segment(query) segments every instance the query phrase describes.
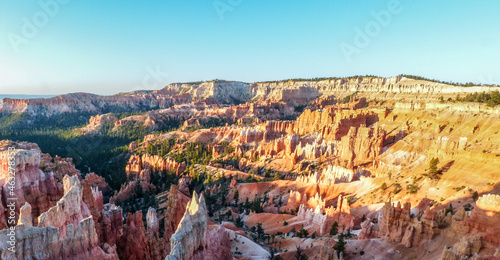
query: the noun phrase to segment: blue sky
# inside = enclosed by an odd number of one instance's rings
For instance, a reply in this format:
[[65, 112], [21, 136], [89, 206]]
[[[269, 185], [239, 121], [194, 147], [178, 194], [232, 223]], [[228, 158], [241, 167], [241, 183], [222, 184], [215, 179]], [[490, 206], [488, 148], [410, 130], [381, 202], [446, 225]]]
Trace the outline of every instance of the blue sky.
[[345, 76], [370, 74], [389, 77], [400, 74], [413, 74], [440, 80], [500, 84], [500, 29], [500, 1], [432, 0], [380, 0], [351, 1], [343, 0], [291, 0], [287, 1], [243, 0], [186, 0], [144, 1], [117, 0], [97, 1], [51, 0], [34, 1], [0, 0], [0, 94], [59, 94], [73, 92], [91, 92], [101, 94], [109, 94], [140, 89], [158, 89], [169, 83], [216, 79], [239, 80], [249, 82], [304, 77]]

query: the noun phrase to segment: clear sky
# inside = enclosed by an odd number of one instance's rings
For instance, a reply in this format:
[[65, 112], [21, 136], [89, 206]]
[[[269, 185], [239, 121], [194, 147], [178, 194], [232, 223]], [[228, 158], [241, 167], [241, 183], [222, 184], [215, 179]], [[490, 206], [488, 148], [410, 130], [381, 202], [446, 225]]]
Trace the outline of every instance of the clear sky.
[[400, 74], [411, 74], [449, 81], [500, 84], [500, 0], [400, 0], [364, 0], [174, 0], [152, 1], [108, 0], [104, 1], [48, 0], [34, 1], [0, 0], [0, 94], [59, 94], [71, 92], [88, 92], [107, 94], [140, 89], [158, 89], [171, 82], [179, 82], [218, 79], [237, 80], [249, 82], [304, 77], [345, 76], [370, 74], [388, 77]]

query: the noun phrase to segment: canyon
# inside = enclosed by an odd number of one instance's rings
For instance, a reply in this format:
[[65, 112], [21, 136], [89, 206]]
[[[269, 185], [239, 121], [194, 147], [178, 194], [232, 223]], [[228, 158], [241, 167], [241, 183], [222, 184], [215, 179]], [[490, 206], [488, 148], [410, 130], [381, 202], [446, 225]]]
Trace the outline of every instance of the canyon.
[[[89, 153], [49, 154], [44, 152], [52, 147], [9, 137], [9, 131], [1, 129], [5, 140], [0, 141], [0, 259], [169, 259], [430, 259], [499, 259], [500, 253], [500, 108], [482, 103], [459, 101], [456, 97], [478, 92], [498, 91], [500, 87], [488, 86], [467, 87], [397, 76], [392, 78], [359, 77], [251, 83], [231, 81], [214, 81], [198, 83], [173, 83], [160, 90], [130, 92], [109, 96], [78, 93], [43, 99], [4, 99], [0, 107], [0, 113], [25, 116], [13, 125], [32, 124], [35, 117], [50, 120], [59, 116], [76, 115], [85, 119], [85, 124], [76, 124], [66, 130], [63, 141], [84, 137], [87, 143], [96, 140], [95, 151], [103, 147], [108, 135], [114, 146], [102, 148], [108, 153], [119, 151], [103, 163], [113, 165], [110, 171], [96, 171], [81, 160], [92, 157], [93, 149]], [[9, 221], [9, 197], [16, 197], [14, 224]], [[115, 140], [125, 137], [130, 128], [137, 130], [126, 145]], [[15, 188], [11, 188], [10, 169], [15, 169]], [[15, 239], [16, 251], [9, 250], [9, 239]], [[16, 230], [14, 238], [9, 235], [10, 228]]]

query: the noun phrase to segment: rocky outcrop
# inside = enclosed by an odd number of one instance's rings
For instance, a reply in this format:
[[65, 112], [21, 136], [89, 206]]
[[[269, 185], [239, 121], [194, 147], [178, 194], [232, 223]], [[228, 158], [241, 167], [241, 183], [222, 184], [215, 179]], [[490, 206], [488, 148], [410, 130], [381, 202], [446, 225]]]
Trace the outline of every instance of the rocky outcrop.
[[315, 111], [307, 109], [294, 121], [279, 122], [275, 121], [266, 122], [253, 129], [244, 129], [239, 135], [238, 144], [255, 144], [252, 148], [246, 151], [235, 150], [238, 155], [245, 155], [253, 160], [262, 156], [273, 158], [285, 158], [295, 165], [304, 160], [316, 160], [324, 158], [335, 157], [339, 164], [350, 167], [372, 161], [381, 154], [385, 139], [385, 131], [377, 125], [378, 119], [387, 117], [387, 110], [377, 111], [361, 108], [358, 104], [365, 105], [366, 99], [361, 99], [343, 106], [334, 106]]
[[136, 187], [141, 184], [137, 181], [133, 181], [122, 184], [122, 185], [119, 191], [115, 191], [114, 195], [109, 199], [110, 203], [115, 203], [119, 204], [119, 203], [123, 202], [134, 195], [135, 193]]
[[420, 94], [424, 93], [427, 95], [431, 94], [435, 95], [453, 93], [467, 93], [492, 91], [499, 88], [484, 86], [469, 87], [455, 86], [423, 80], [415, 80], [401, 76], [389, 77], [391, 78], [369, 77], [354, 77], [334, 79], [335, 78], [315, 81], [289, 80], [285, 81], [269, 82], [252, 84], [254, 91], [258, 97], [279, 100], [283, 98], [289, 98], [296, 95], [300, 96], [306, 94], [305, 97], [311, 97], [304, 92], [297, 91], [306, 87], [311, 89], [311, 91], [316, 91], [326, 96], [336, 95], [340, 95], [348, 91], [352, 92], [377, 93], [406, 94]]
[[479, 86], [471, 87], [454, 86], [422, 80], [416, 80], [400, 76], [390, 78], [368, 77], [354, 77], [339, 79], [328, 79], [317, 81], [308, 81], [294, 80], [248, 84], [240, 82], [220, 80], [200, 83], [174, 83], [167, 86], [163, 89], [151, 92], [140, 91], [110, 96], [101, 96], [85, 93], [72, 93], [51, 98], [25, 99], [13, 99], [5, 98], [0, 105], [0, 112], [16, 113], [25, 112], [32, 114], [39, 114], [50, 115], [67, 112], [75, 112], [84, 111], [99, 114], [109, 109], [114, 110], [149, 110], [161, 108], [167, 108], [176, 104], [185, 103], [193, 99], [203, 99], [208, 100], [213, 99], [217, 102], [231, 104], [253, 100], [270, 100], [278, 102], [287, 102], [294, 105], [304, 105], [312, 102], [320, 96], [342, 95], [347, 91], [354, 92], [403, 94], [430, 95], [484, 92], [498, 90], [498, 87]]
[[82, 128], [75, 130], [78, 131], [82, 134], [91, 134], [96, 133], [102, 130], [104, 126], [109, 125], [114, 125], [114, 123], [119, 120], [112, 114], [110, 113], [106, 114], [93, 116], [90, 117], [88, 125]]
[[[189, 198], [180, 191], [178, 189], [176, 185], [172, 185], [168, 193], [159, 196], [160, 200], [159, 206], [162, 208], [166, 208], [165, 213], [162, 217], [160, 214], [160, 219], [164, 219], [164, 233], [166, 252], [170, 252], [170, 239], [175, 232], [179, 224], [184, 216], [184, 212], [186, 212], [186, 208], [189, 202]], [[167, 196], [165, 203], [162, 203], [161, 197]]]
[[198, 84], [189, 84], [175, 83], [171, 84], [163, 89], [168, 89], [180, 91], [184, 93], [189, 93], [193, 99], [201, 99], [214, 98], [220, 102], [225, 103], [234, 103], [235, 101], [244, 102], [250, 101], [254, 96], [249, 87], [249, 84], [240, 82], [228, 81], [218, 81], [205, 82]]
[[222, 225], [217, 228], [215, 227], [211, 230], [207, 230], [206, 239], [206, 248], [203, 253], [204, 259], [220, 260], [218, 259], [229, 260], [233, 258], [230, 245], [231, 243], [229, 236], [224, 227]]
[[164, 259], [168, 252], [168, 249], [166, 245], [168, 242], [160, 236], [159, 228], [160, 226], [159, 219], [156, 210], [153, 208], [149, 208], [146, 217], [146, 221], [147, 225], [146, 234], [147, 241], [149, 242], [150, 248], [151, 259]]
[[361, 227], [362, 229], [357, 238], [362, 240], [364, 239], [368, 239], [377, 238], [381, 236], [380, 233], [379, 226], [372, 221], [372, 219], [368, 219], [361, 223]]
[[143, 212], [139, 211], [133, 214], [129, 213], [127, 216], [126, 224], [124, 232], [117, 244], [118, 246], [118, 251], [121, 259], [137, 259], [151, 260], [151, 250], [150, 246], [146, 237], [146, 231], [143, 222], [142, 217], [142, 213]]
[[[111, 236], [112, 232], [107, 231], [121, 229], [122, 225], [121, 214], [112, 224], [114, 228], [106, 229], [106, 222], [101, 213], [104, 207], [103, 202], [103, 196], [99, 187], [109, 189], [103, 178], [92, 174], [87, 175], [87, 180], [80, 181], [80, 174], [75, 168], [71, 159], [58, 157], [52, 158], [47, 154], [43, 154], [36, 144], [22, 143], [9, 144], [16, 148], [13, 152], [16, 164], [16, 185], [9, 196], [16, 195], [19, 214], [18, 225], [14, 227], [16, 231], [16, 252], [7, 251], [2, 247], [2, 259], [89, 259], [93, 258], [112, 259], [117, 259], [115, 242], [116, 238], [107, 240], [105, 236]], [[8, 178], [8, 172], [2, 168], [0, 182], [6, 182]], [[8, 156], [7, 151], [0, 152], [4, 156]], [[3, 230], [1, 235], [7, 235], [7, 230]], [[2, 241], [7, 241], [6, 237], [2, 236]]]
[[21, 207], [19, 216], [18, 225], [34, 226], [33, 225], [33, 223], [31, 213], [31, 205], [27, 202]]
[[460, 227], [465, 227], [465, 233], [477, 233], [481, 235], [485, 243], [490, 243], [496, 246], [500, 246], [500, 238], [498, 235], [500, 231], [498, 224], [500, 220], [500, 195], [492, 194], [487, 194], [480, 197], [476, 202], [476, 207], [472, 211], [470, 217], [459, 223]]
[[67, 226], [71, 224], [75, 226], [86, 216], [90, 216], [90, 212], [86, 205], [82, 203], [82, 196], [83, 198], [82, 188], [77, 176], [70, 177], [66, 175], [64, 178], [64, 196], [57, 202], [56, 206], [53, 207], [39, 216], [38, 221], [38, 227], [46, 227], [50, 226], [58, 228], [64, 236]]
[[480, 235], [469, 235], [462, 237], [460, 241], [456, 243], [450, 248], [446, 247], [444, 248], [441, 256], [441, 260], [449, 260], [462, 259], [466, 259], [476, 254], [481, 250], [482, 244]]
[[325, 185], [329, 185], [337, 183], [343, 183], [352, 182], [355, 178], [359, 178], [360, 172], [356, 173], [352, 170], [343, 167], [330, 165], [325, 169], [323, 170], [322, 175], [322, 180]]
[[186, 102], [186, 99], [180, 100], [168, 95], [143, 93], [139, 92], [133, 92], [124, 95], [102, 96], [85, 93], [75, 93], [57, 96], [50, 98], [22, 99], [13, 99], [5, 98], [0, 105], [0, 112], [13, 113], [27, 113], [31, 115], [37, 115], [50, 116], [63, 113], [71, 113], [88, 112], [101, 114], [105, 111], [114, 110], [118, 111], [129, 110], [148, 110], [169, 107], [180, 102]]
[[156, 155], [145, 154], [141, 156], [137, 155], [133, 155], [130, 157], [125, 169], [127, 176], [128, 182], [124, 183], [118, 192], [115, 191], [115, 193], [110, 199], [110, 203], [122, 202], [135, 194], [137, 185], [140, 185], [143, 191], [156, 190], [157, 187], [151, 182], [153, 175], [159, 176], [166, 174], [172, 174], [181, 175], [186, 169], [186, 162], [179, 163], [171, 158], [163, 158]]
[[113, 204], [106, 204], [100, 214], [98, 221], [99, 226], [97, 229], [98, 234], [100, 243], [103, 245], [107, 244], [113, 246], [117, 244], [118, 240], [123, 234], [123, 210], [119, 207]]
[[155, 172], [174, 172], [178, 175], [185, 171], [185, 164], [179, 163], [174, 160], [175, 159], [169, 158], [164, 159], [161, 156], [145, 154], [141, 156], [137, 155], [132, 155], [129, 160], [126, 167], [127, 177], [132, 180], [137, 179], [144, 181], [149, 183], [150, 179], [150, 173]]
[[56, 227], [35, 227], [27, 225], [22, 225], [16, 226], [16, 244], [14, 252], [8, 249], [9, 245], [7, 244], [8, 234], [9, 230], [3, 229], [0, 233], [0, 238], [2, 238], [2, 242], [0, 242], [0, 250], [2, 253], [2, 259], [45, 259], [49, 260], [76, 259], [96, 259], [117, 260], [118, 258], [114, 247], [107, 245], [103, 248], [99, 247], [98, 237], [95, 228], [93, 219], [90, 217], [79, 222], [76, 227], [72, 224], [68, 225], [64, 238]]
[[204, 196], [202, 195], [193, 194], [193, 198], [188, 204], [184, 216], [178, 226], [176, 231], [170, 239], [171, 245], [171, 251], [166, 259], [171, 260], [192, 259], [204, 249], [206, 244], [207, 218], [207, 211]]
[[[11, 151], [0, 151], [0, 161], [1, 165], [0, 178], [0, 185], [1, 189], [0, 198], [2, 198], [0, 208], [6, 208], [7, 199], [12, 197], [16, 199], [16, 212], [19, 212], [21, 206], [28, 202], [31, 206], [31, 210], [32, 218], [36, 226], [38, 217], [41, 213], [50, 209], [63, 195], [63, 186], [56, 181], [63, 172], [70, 172], [73, 174], [74, 166], [70, 167], [64, 166], [65, 164], [44, 172], [40, 168], [44, 168], [46, 162], [51, 160], [50, 156], [43, 156], [37, 145], [26, 143], [20, 143], [16, 145], [18, 149]], [[15, 185], [11, 187], [8, 183], [11, 181], [8, 169], [8, 159], [12, 154], [15, 163], [14, 167], [15, 171], [14, 181]], [[0, 212], [0, 228], [6, 228], [7, 219], [2, 209]]]
[[96, 187], [101, 191], [104, 193], [107, 193], [111, 191], [111, 188], [102, 176], [100, 176], [92, 172], [85, 175], [85, 182], [86, 182], [92, 187]]
[[192, 199], [188, 204], [184, 216], [179, 224], [175, 233], [170, 239], [171, 245], [171, 251], [165, 260], [198, 259], [232, 259], [232, 255], [230, 251], [229, 242], [229, 238], [223, 228], [213, 232], [211, 231], [207, 232], [207, 227], [208, 219], [206, 206], [203, 194], [199, 196], [195, 193]]
[[318, 232], [319, 235], [327, 235], [333, 223], [337, 222], [339, 226], [344, 228], [343, 232], [354, 227], [354, 217], [350, 213], [350, 207], [348, 203], [346, 198], [341, 195], [338, 198], [337, 208], [331, 207], [326, 208], [323, 203], [323, 205], [317, 205], [314, 210], [305, 208], [304, 204], [300, 205], [299, 209], [297, 213], [297, 218], [304, 221], [304, 223], [314, 230]]
[[[380, 223], [380, 233], [387, 241], [401, 243], [407, 247], [418, 246], [423, 242], [428, 241], [432, 239], [439, 234], [437, 214], [429, 209], [424, 213], [420, 219], [411, 216], [411, 204], [407, 202], [402, 207], [400, 202], [394, 207], [390, 201], [384, 205], [382, 212], [382, 217]], [[371, 233], [369, 230], [364, 233]]]
[[377, 156], [381, 154], [385, 136], [385, 131], [378, 127], [371, 128], [365, 127], [351, 127], [347, 135], [342, 137], [339, 146], [341, 149], [339, 152], [339, 157], [348, 163], [346, 165], [358, 165], [365, 162], [374, 160]]
[[364, 171], [359, 169], [355, 172], [352, 170], [339, 166], [332, 165], [328, 165], [328, 167], [324, 168], [322, 172], [316, 172], [310, 175], [304, 175], [296, 177], [296, 182], [304, 184], [325, 185], [331, 185], [339, 183], [348, 183], [360, 178], [364, 173]]
[[476, 205], [481, 209], [485, 211], [492, 212], [488, 215], [494, 215], [493, 213], [498, 212], [496, 213], [500, 212], [500, 195], [492, 194], [487, 194], [482, 196], [477, 200]]
[[[38, 221], [38, 227], [33, 226], [32, 215], [31, 211], [32, 207], [27, 203], [21, 208], [21, 212], [18, 224], [15, 228], [15, 250], [9, 250], [7, 243], [1, 244], [0, 249], [2, 252], [2, 259], [92, 259], [96, 258], [103, 259], [118, 259], [115, 247], [106, 243], [100, 243], [94, 219], [88, 207], [84, 202], [84, 196], [79, 178], [75, 175], [70, 177], [67, 174], [63, 179], [64, 196], [53, 207], [39, 216]], [[9, 238], [9, 229], [0, 231], [0, 237], [5, 243]], [[86, 195], [93, 201], [92, 193]], [[98, 197], [102, 201], [102, 197]]]

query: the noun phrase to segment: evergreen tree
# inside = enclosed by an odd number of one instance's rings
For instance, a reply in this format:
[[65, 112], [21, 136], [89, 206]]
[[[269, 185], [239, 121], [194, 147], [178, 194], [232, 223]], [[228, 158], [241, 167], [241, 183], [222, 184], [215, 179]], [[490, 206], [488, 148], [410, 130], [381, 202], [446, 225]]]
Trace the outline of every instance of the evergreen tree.
[[343, 235], [341, 234], [338, 239], [337, 243], [333, 246], [333, 249], [337, 251], [337, 257], [341, 257], [340, 256], [341, 251], [345, 256], [345, 243]]
[[336, 220], [332, 225], [330, 232], [330, 236], [333, 236], [337, 234], [338, 232], [338, 223]]
[[233, 199], [235, 204], [238, 204], [239, 200], [239, 193], [237, 189], [234, 194], [234, 195]]
[[479, 197], [479, 195], [477, 191], [475, 191], [472, 196], [472, 197], [474, 200], [475, 202]]

